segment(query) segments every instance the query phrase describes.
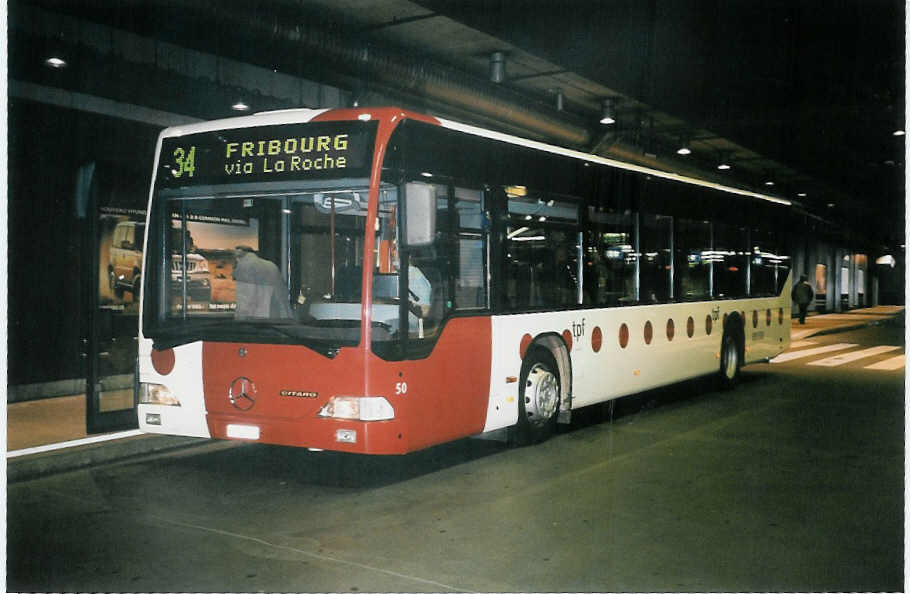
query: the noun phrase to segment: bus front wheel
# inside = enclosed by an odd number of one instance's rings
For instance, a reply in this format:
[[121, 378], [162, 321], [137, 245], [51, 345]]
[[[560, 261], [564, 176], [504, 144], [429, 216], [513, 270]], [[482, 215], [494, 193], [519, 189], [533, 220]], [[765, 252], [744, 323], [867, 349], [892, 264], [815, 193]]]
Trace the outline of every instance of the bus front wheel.
[[518, 445], [524, 445], [541, 442], [551, 435], [555, 428], [561, 399], [561, 389], [557, 362], [549, 350], [539, 346], [530, 346], [522, 363], [519, 388], [518, 415], [518, 422], [512, 429], [512, 442]]

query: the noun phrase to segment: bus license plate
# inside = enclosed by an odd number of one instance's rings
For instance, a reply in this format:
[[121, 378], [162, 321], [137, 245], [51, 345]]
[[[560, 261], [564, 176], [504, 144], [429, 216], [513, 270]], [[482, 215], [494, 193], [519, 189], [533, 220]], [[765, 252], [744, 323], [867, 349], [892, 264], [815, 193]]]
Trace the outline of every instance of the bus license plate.
[[227, 437], [230, 438], [258, 440], [260, 436], [260, 430], [258, 426], [228, 424], [226, 429]]

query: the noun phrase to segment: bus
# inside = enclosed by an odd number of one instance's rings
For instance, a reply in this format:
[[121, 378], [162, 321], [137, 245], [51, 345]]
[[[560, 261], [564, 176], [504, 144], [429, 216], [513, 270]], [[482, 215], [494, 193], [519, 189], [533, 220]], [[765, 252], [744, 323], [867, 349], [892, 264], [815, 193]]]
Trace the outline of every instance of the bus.
[[[169, 128], [160, 133], [147, 214], [137, 370], [138, 421], [144, 432], [257, 442], [365, 454], [402, 454], [471, 435], [507, 433], [517, 445], [541, 442], [580, 408], [700, 376], [715, 375], [726, 385], [736, 384], [742, 365], [767, 360], [788, 348], [790, 332], [790, 265], [786, 230], [792, 206], [782, 198], [643, 167], [393, 107], [320, 110], [287, 110]], [[209, 285], [204, 299], [194, 299], [186, 274], [171, 273], [204, 258]]]

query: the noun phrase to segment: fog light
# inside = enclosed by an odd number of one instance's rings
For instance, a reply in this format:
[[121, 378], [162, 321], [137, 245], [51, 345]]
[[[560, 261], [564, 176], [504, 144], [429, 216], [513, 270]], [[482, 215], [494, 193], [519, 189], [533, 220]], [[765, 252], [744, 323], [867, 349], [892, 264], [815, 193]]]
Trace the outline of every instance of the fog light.
[[160, 384], [146, 383], [140, 383], [139, 390], [139, 404], [150, 404], [176, 406], [180, 406], [180, 402], [168, 387]]
[[341, 419], [368, 421], [389, 420], [395, 418], [393, 406], [383, 397], [334, 396], [318, 411], [318, 416]]
[[348, 429], [340, 429], [336, 431], [336, 441], [340, 443], [346, 443], [355, 444], [357, 441], [357, 437], [356, 430]]

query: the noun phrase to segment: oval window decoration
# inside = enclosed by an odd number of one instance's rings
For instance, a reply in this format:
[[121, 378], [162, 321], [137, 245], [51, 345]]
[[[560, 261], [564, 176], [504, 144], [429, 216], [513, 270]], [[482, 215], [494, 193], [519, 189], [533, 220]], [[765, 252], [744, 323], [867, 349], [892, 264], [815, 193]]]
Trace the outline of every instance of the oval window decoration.
[[712, 315], [707, 315], [706, 318], [705, 322], [705, 326], [706, 334], [710, 335], [713, 329], [713, 320], [711, 316]]
[[621, 348], [626, 348], [628, 344], [629, 340], [629, 333], [628, 326], [624, 323], [620, 325], [619, 334], [619, 343]]
[[752, 318], [753, 328], [757, 328], [758, 324], [758, 311], [754, 309]]
[[667, 320], [666, 332], [668, 341], [672, 341], [674, 337], [675, 333], [675, 326], [672, 318]]
[[644, 339], [645, 343], [649, 345], [651, 343], [653, 336], [653, 327], [651, 321], [646, 321], [644, 328]]
[[522, 338], [520, 344], [520, 356], [523, 360], [528, 348], [533, 340], [532, 336], [526, 333]]
[[174, 351], [172, 348], [163, 350], [153, 349], [151, 353], [151, 359], [153, 367], [160, 375], [165, 376], [171, 373], [174, 369], [176, 360]]
[[596, 326], [592, 332], [591, 341], [592, 345], [592, 349], [595, 353], [599, 352], [602, 346], [602, 338], [603, 340], [602, 332], [599, 326]]
[[772, 320], [772, 314], [771, 309], [767, 309], [766, 314], [766, 324], [767, 326], [771, 326]]
[[569, 351], [572, 351], [573, 341], [572, 333], [567, 329], [562, 332], [562, 336], [566, 344]]
[[689, 338], [692, 338], [694, 334], [694, 319], [690, 316], [687, 321], [687, 334]]
[[783, 308], [779, 308], [778, 316], [778, 320], [780, 325], [783, 325], [784, 321], [784, 310]]

